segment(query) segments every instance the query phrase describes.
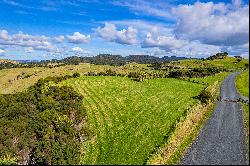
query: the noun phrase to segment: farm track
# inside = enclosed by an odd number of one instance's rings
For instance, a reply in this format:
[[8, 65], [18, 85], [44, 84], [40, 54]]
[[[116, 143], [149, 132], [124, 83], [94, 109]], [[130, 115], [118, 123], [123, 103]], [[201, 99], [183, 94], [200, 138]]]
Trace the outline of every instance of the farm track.
[[187, 151], [182, 160], [181, 159], [181, 164], [186, 165], [243, 165], [247, 164], [246, 161], [246, 157], [245, 140], [244, 131], [243, 116], [241, 104], [237, 102], [241, 95], [236, 91], [235, 84], [235, 78], [239, 73], [239, 71], [228, 76], [223, 82], [221, 86], [220, 92], [220, 96], [221, 100], [217, 102], [217, 106], [212, 115], [203, 128], [200, 133], [197, 139]]

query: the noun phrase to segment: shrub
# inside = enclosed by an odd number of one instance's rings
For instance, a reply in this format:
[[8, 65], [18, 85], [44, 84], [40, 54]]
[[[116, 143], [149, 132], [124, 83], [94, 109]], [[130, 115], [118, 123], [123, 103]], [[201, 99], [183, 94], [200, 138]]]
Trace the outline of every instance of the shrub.
[[198, 99], [202, 102], [200, 103], [207, 104], [212, 100], [212, 95], [208, 90], [204, 89], [205, 90], [202, 90], [198, 96]]
[[73, 74], [74, 79], [75, 78], [80, 77], [80, 73], [77, 72]]
[[[13, 94], [0, 95], [0, 164], [14, 164], [17, 162], [24, 161], [30, 164], [57, 164], [63, 165], [67, 164], [76, 165], [80, 163], [81, 158], [81, 146], [84, 139], [80, 139], [81, 137], [87, 139], [88, 135], [85, 132], [84, 121], [86, 114], [85, 110], [82, 104], [83, 96], [75, 91], [72, 87], [64, 86], [49, 86], [47, 82], [58, 82], [72, 76], [65, 76], [61, 77], [48, 77], [40, 80], [26, 91]], [[9, 157], [11, 156], [17, 157], [18, 158]], [[31, 156], [28, 158], [25, 156]]]

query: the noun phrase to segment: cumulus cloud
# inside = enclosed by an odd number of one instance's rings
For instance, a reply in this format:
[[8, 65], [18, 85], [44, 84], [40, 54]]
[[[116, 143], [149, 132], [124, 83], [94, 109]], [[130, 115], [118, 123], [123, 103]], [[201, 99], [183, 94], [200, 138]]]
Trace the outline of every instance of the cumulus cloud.
[[149, 47], [158, 47], [164, 50], [169, 51], [174, 49], [178, 49], [182, 47], [187, 44], [188, 44], [188, 42], [184, 40], [179, 40], [172, 36], [154, 36], [150, 33], [148, 33], [146, 38], [142, 43], [142, 47], [146, 48]]
[[177, 17], [177, 23], [176, 27], [175, 32], [179, 38], [190, 40], [198, 40], [204, 44], [221, 45], [228, 46], [246, 44], [249, 40], [249, 11], [249, 6], [242, 6], [240, 1], [235, 0], [233, 4], [238, 6], [233, 8], [232, 5], [221, 3], [215, 4], [212, 2], [205, 3], [197, 2], [192, 5], [180, 5], [172, 9], [172, 13]]
[[0, 56], [1, 56], [5, 55], [6, 51], [1, 49], [0, 50]]
[[171, 50], [170, 54], [180, 55], [184, 55], [190, 57], [194, 57], [199, 58], [206, 57], [210, 56], [214, 54], [222, 51], [220, 46], [211, 45], [205, 44], [203, 44], [198, 41], [191, 41], [186, 45], [178, 49]]
[[84, 52], [84, 51], [82, 48], [78, 47], [73, 47], [72, 50], [73, 52], [80, 53]]
[[78, 32], [74, 32], [74, 34], [72, 36], [68, 35], [67, 36], [68, 39], [70, 43], [74, 43], [77, 44], [82, 43], [86, 43], [90, 41], [90, 35], [85, 35]]
[[25, 52], [28, 53], [32, 53], [34, 51], [33, 47], [27, 47], [26, 49], [25, 47]]
[[36, 36], [22, 33], [22, 32], [12, 35], [8, 35], [8, 33], [6, 30], [2, 30], [0, 34], [0, 44], [3, 45], [13, 46], [28, 47], [29, 51], [30, 50], [31, 46], [33, 50], [41, 50], [49, 52], [53, 52], [58, 51], [58, 48], [50, 42], [49, 43], [50, 37], [44, 36], [45, 35], [40, 36]]
[[236, 55], [242, 56], [242, 57], [250, 59], [249, 58], [249, 43], [246, 43], [246, 44], [234, 46], [232, 46], [224, 48], [226, 51], [230, 53], [230, 54], [235, 56]]
[[9, 40], [8, 32], [5, 30], [1, 30], [0, 33], [0, 39], [5, 40]]
[[12, 37], [12, 40], [19, 41], [34, 41], [45, 42], [49, 40], [50, 38], [46, 36], [42, 35], [43, 36], [35, 36], [27, 34], [25, 34], [22, 32], [20, 30], [18, 34], [14, 34]]
[[54, 40], [59, 43], [62, 43], [64, 41], [65, 37], [63, 35], [59, 35], [61, 36], [54, 37]]
[[103, 28], [99, 27], [96, 30], [96, 34], [97, 32], [98, 36], [106, 40], [107, 41], [116, 42], [122, 44], [134, 45], [137, 44], [137, 29], [132, 28], [134, 27], [129, 26], [128, 29], [117, 30], [115, 24], [110, 23], [106, 22], [104, 27]]
[[73, 47], [70, 52], [68, 52], [69, 54], [71, 52], [72, 53], [75, 55], [82, 56], [90, 54], [92, 52], [83, 49], [80, 47]]
[[154, 56], [155, 55], [161, 55], [165, 54], [166, 55], [175, 55], [180, 56], [180, 55], [184, 56], [195, 57], [206, 57], [221, 51], [221, 47], [219, 46], [210, 45], [206, 44], [203, 44], [196, 40], [197, 41], [190, 41], [186, 40], [178, 39], [174, 36], [154, 36], [150, 33], [149, 32], [147, 36], [145, 39], [142, 43], [141, 46], [144, 48], [159, 48], [153, 51]]

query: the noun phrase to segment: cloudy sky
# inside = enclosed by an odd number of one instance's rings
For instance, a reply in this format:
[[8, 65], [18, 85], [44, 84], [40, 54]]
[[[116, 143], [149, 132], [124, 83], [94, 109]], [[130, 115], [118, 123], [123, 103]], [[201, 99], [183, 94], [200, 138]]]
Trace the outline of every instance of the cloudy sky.
[[201, 0], [199, 1], [193, 0], [108, 0], [44, 0], [0, 0], [0, 58], [19, 60], [23, 59], [36, 60], [57, 58], [58, 59], [73, 55], [82, 56], [91, 56], [103, 53], [119, 54], [123, 56], [134, 54], [146, 54], [160, 57], [167, 56], [206, 57], [221, 51], [226, 51], [233, 55], [249, 56], [249, 2], [241, 0], [224, 1], [214, 0]]

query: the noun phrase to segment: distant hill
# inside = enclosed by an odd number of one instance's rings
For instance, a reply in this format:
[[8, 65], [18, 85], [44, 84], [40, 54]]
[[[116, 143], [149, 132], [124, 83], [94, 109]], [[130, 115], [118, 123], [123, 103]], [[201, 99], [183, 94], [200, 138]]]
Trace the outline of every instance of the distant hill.
[[40, 62], [40, 60], [15, 60], [16, 62], [23, 63], [27, 63], [36, 62]]
[[73, 56], [65, 58], [61, 60], [57, 60], [57, 62], [71, 64], [88, 63], [104, 65], [113, 65], [120, 66], [126, 64], [130, 62], [134, 62], [142, 64], [146, 64], [159, 63], [167, 61], [172, 61], [186, 59], [190, 59], [185, 57], [179, 57], [173, 56], [169, 57], [167, 56], [161, 57], [163, 58], [147, 55], [132, 55], [126, 56], [124, 57], [120, 55], [104, 54], [99, 54], [99, 55], [92, 57], [81, 57]]
[[8, 63], [17, 64], [18, 62], [11, 60], [4, 59], [0, 59], [0, 64], [4, 63]]

